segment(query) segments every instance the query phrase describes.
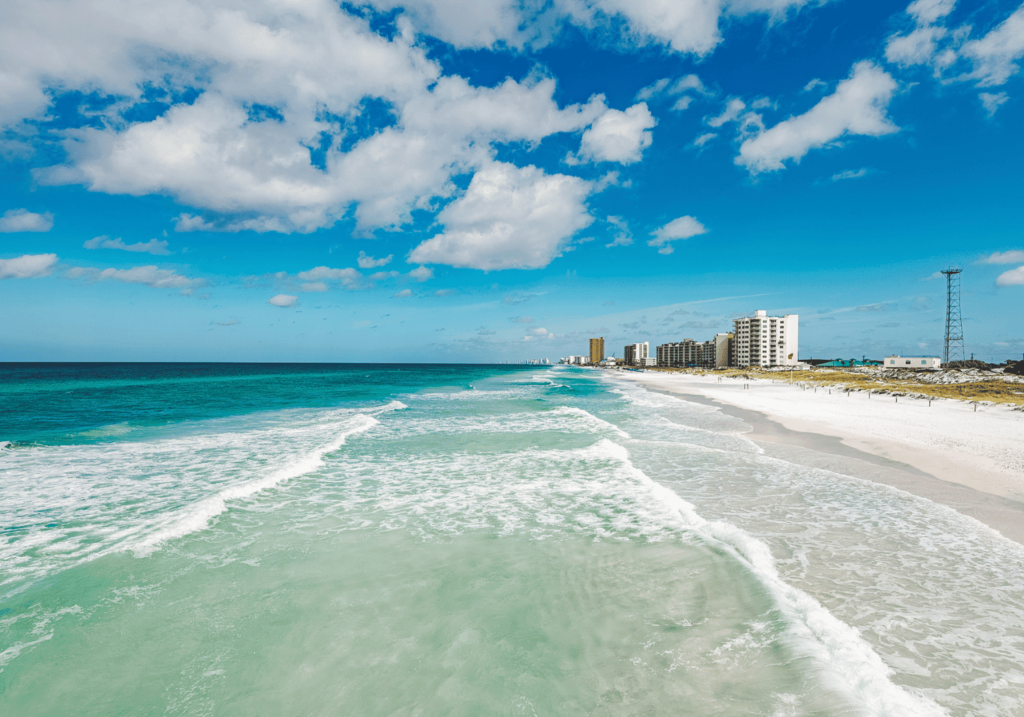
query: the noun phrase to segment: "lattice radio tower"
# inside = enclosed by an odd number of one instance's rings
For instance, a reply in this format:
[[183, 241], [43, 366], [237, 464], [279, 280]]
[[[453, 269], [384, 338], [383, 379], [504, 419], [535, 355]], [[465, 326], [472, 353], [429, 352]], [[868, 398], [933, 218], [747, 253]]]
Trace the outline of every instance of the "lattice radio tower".
[[963, 269], [955, 268], [950, 268], [941, 272], [947, 278], [947, 298], [943, 363], [948, 364], [952, 360], [965, 360], [965, 353], [961, 312], [960, 289], [960, 275]]

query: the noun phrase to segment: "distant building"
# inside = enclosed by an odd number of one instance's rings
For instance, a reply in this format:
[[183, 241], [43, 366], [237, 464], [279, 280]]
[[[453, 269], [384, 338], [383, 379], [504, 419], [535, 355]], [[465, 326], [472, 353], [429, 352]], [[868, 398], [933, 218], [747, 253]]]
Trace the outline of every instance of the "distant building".
[[627, 345], [624, 348], [624, 358], [627, 365], [646, 365], [645, 362], [649, 355], [649, 342], [644, 342]]
[[590, 338], [590, 354], [589, 358], [591, 364], [596, 364], [602, 362], [605, 357], [604, 337], [598, 338]]
[[577, 355], [573, 355], [564, 358], [563, 363], [571, 365], [586, 365], [590, 363], [588, 356]]
[[874, 360], [863, 359], [842, 359], [807, 361], [814, 365], [828, 368], [835, 367], [852, 367], [881, 366], [882, 362]]
[[732, 364], [732, 334], [720, 333], [710, 340], [698, 345], [696, 366], [708, 369], [727, 368]]
[[657, 366], [662, 367], [685, 367], [698, 365], [700, 350], [700, 345], [694, 339], [685, 339], [680, 342], [659, 345], [656, 350]]
[[657, 361], [656, 357], [646, 357], [640, 361], [637, 365], [647, 367], [657, 367]]
[[915, 357], [887, 356], [883, 362], [882, 367], [886, 369], [894, 369], [898, 368], [907, 369], [941, 369], [941, 359], [937, 357]]
[[770, 317], [765, 310], [757, 310], [754, 316], [734, 320], [735, 366], [739, 367], [758, 366], [779, 366], [796, 365], [798, 361], [798, 315], [787, 315], [780, 317]]

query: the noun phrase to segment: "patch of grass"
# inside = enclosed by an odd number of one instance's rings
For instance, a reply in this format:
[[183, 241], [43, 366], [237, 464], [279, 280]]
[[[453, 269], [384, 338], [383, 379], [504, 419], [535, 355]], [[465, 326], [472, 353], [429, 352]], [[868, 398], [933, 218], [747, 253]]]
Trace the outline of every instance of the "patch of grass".
[[758, 367], [740, 369], [734, 368], [716, 370], [671, 368], [647, 369], [668, 373], [684, 373], [694, 375], [720, 376], [735, 379], [758, 380], [774, 380], [780, 383], [793, 383], [797, 385], [818, 386], [846, 391], [868, 391], [893, 395], [903, 395], [927, 398], [959, 400], [969, 402], [986, 402], [1024, 407], [1024, 383], [1010, 381], [1000, 378], [988, 378], [981, 380], [947, 384], [922, 382], [913, 378], [876, 375], [833, 369], [817, 369], [788, 371], [763, 369]]

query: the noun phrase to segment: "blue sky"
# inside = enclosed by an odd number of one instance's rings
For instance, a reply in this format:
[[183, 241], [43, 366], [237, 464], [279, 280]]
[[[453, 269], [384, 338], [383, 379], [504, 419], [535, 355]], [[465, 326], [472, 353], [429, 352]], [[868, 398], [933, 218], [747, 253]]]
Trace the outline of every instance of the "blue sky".
[[11, 0], [0, 12], [0, 360], [510, 361], [587, 352], [587, 337], [603, 334], [610, 353], [633, 341], [705, 340], [755, 309], [801, 314], [801, 357], [941, 353], [945, 286], [937, 270], [962, 265], [966, 350], [991, 361], [1024, 353], [1024, 232], [1022, 228], [1024, 4], [919, 0], [906, 6], [869, 1], [727, 0], [377, 0], [367, 3], [248, 1]]

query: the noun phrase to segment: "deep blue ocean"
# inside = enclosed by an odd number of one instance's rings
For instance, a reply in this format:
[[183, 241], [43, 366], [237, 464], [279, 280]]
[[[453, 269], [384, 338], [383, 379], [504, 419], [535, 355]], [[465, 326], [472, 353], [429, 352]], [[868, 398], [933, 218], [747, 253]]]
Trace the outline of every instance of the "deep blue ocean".
[[1024, 715], [1024, 548], [948, 508], [878, 484], [769, 453], [746, 437], [749, 426], [713, 407], [650, 391], [601, 371], [566, 367], [449, 365], [1, 364], [0, 369], [0, 715], [646, 715]]

